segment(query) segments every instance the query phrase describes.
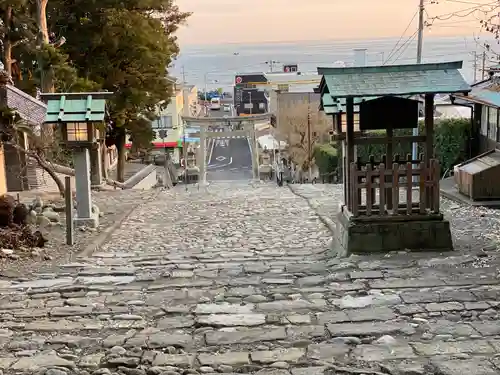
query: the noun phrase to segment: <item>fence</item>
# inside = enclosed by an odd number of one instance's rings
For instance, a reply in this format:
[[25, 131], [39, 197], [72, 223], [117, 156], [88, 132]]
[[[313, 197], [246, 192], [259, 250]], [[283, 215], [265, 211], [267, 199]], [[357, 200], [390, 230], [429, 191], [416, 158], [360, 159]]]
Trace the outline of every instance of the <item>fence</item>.
[[[440, 194], [439, 190], [440, 170], [439, 161], [435, 159], [430, 159], [428, 166], [422, 160], [415, 166], [414, 161], [400, 162], [396, 161], [392, 164], [392, 168], [387, 168], [383, 162], [376, 166], [372, 161], [362, 166], [358, 163], [351, 163], [350, 168], [349, 194], [350, 198], [349, 209], [354, 217], [363, 216], [400, 216], [425, 215], [431, 213], [439, 213], [439, 202]], [[414, 197], [413, 176], [417, 176], [417, 197]]]

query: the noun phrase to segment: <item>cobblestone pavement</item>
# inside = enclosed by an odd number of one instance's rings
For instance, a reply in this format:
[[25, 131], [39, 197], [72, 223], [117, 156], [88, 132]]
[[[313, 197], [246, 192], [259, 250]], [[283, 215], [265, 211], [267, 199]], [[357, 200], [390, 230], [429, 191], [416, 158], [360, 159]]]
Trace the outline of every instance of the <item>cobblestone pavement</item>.
[[[255, 187], [241, 183], [211, 185], [207, 192], [191, 187], [186, 193], [182, 188], [160, 193], [157, 201], [144, 203], [123, 223], [100, 252], [67, 265], [57, 274], [40, 274], [34, 279], [0, 280], [0, 368], [6, 375], [15, 373], [49, 375], [92, 374], [160, 375], [233, 373], [266, 375], [385, 374], [493, 375], [500, 372], [499, 284], [496, 253], [491, 247], [486, 257], [476, 253], [455, 255], [450, 257], [398, 254], [375, 258], [333, 259], [328, 252], [330, 233], [305, 199], [293, 194], [288, 188], [266, 183]], [[339, 192], [316, 187], [300, 187], [302, 193], [325, 201]]]

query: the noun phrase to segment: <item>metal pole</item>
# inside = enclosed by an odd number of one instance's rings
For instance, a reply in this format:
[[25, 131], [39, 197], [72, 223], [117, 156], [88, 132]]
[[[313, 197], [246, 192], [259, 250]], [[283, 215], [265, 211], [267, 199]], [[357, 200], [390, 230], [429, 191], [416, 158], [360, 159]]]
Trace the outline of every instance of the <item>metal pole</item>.
[[65, 196], [66, 230], [66, 245], [73, 245], [74, 243], [73, 217], [73, 200], [71, 182], [71, 177], [67, 176], [65, 178]]
[[168, 180], [169, 174], [167, 156], [167, 148], [165, 144], [165, 138], [162, 138], [162, 139], [164, 146], [164, 181], [163, 186], [165, 187], [169, 187], [167, 182]]
[[[425, 12], [424, 0], [419, 0], [419, 20], [418, 29], [417, 52], [417, 64], [421, 64], [422, 62], [423, 39], [424, 23], [424, 10]], [[418, 153], [418, 146], [417, 142], [412, 142], [412, 159], [417, 161]], [[418, 122], [413, 130], [413, 136], [419, 136]], [[414, 182], [418, 182], [418, 176], [414, 176]], [[391, 163], [393, 162], [388, 160], [387, 163]]]
[[251, 104], [250, 111], [250, 115], [254, 112], [252, 112], [253, 110], [252, 94], [250, 91], [249, 93], [249, 104]]

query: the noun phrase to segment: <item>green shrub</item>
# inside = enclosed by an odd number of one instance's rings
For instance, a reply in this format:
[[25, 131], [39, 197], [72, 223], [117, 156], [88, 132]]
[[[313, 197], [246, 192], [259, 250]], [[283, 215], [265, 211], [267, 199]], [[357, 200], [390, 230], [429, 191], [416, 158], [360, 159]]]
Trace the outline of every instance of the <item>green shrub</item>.
[[320, 174], [323, 175], [333, 172], [337, 169], [339, 162], [338, 154], [336, 148], [329, 144], [322, 144], [315, 147], [314, 152], [314, 157], [319, 170]]

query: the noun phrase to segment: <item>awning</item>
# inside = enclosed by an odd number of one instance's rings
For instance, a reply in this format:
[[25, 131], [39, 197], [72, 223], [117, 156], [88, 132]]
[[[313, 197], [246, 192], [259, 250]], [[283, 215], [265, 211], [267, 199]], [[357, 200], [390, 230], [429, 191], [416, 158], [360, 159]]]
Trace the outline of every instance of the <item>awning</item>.
[[[179, 140], [175, 142], [152, 142], [153, 147], [156, 148], [182, 148], [183, 140]], [[125, 144], [125, 147], [129, 149], [132, 147], [132, 143], [129, 143]]]

